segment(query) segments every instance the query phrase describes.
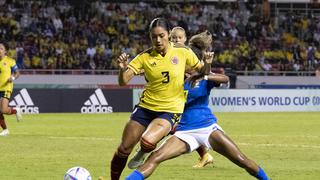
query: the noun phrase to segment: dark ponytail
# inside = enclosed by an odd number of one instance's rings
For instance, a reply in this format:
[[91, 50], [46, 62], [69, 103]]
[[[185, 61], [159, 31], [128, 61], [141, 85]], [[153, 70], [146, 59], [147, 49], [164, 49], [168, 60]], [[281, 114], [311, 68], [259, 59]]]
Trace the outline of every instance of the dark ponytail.
[[149, 26], [149, 32], [151, 32], [153, 28], [158, 27], [158, 26], [162, 27], [169, 32], [170, 31], [170, 27], [169, 23], [166, 19], [162, 18], [156, 18], [152, 20]]

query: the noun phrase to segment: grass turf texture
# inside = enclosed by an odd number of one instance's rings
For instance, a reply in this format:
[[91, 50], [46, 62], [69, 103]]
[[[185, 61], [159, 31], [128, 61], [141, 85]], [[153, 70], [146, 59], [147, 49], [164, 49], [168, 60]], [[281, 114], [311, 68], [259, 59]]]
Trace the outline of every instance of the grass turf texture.
[[[109, 177], [110, 162], [116, 148], [120, 141], [123, 128], [129, 117], [130, 113], [115, 113], [111, 114], [49, 114], [25, 115], [22, 123], [17, 123], [13, 116], [6, 116], [9, 129], [11, 134], [7, 137], [0, 137], [0, 179], [7, 180], [15, 179], [28, 180], [62, 179], [65, 172], [73, 166], [82, 166], [89, 170], [93, 179], [97, 179], [101, 175]], [[308, 180], [320, 178], [320, 112], [296, 113], [216, 113], [219, 124], [247, 156], [260, 164], [272, 179], [287, 180]], [[157, 180], [163, 179], [190, 180], [198, 179], [205, 180], [213, 179], [218, 180], [239, 180], [254, 179], [241, 169], [217, 153], [210, 151], [214, 158], [214, 165], [200, 169], [193, 169], [192, 165], [197, 162], [198, 157], [197, 153], [188, 154], [165, 162], [159, 166], [150, 179]], [[126, 168], [123, 173], [121, 180], [132, 171]]]

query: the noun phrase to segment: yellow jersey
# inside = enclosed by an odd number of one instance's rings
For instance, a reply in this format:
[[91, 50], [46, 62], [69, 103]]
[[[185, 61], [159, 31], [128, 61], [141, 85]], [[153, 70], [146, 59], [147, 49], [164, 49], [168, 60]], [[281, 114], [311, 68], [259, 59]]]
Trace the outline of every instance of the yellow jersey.
[[185, 101], [184, 92], [184, 76], [186, 64], [193, 69], [201, 68], [202, 64], [192, 50], [185, 46], [178, 44], [174, 43], [170, 43], [169, 49], [164, 57], [154, 50], [150, 49], [138, 55], [129, 63], [128, 68], [132, 70], [136, 75], [143, 71], [146, 79], [147, 83], [143, 92], [140, 98], [139, 106], [154, 111], [161, 112], [182, 113], [184, 108]]
[[15, 60], [7, 56], [6, 56], [0, 60], [0, 91], [8, 91], [12, 92], [13, 88], [13, 84], [12, 82], [8, 82], [8, 80], [13, 72], [15, 72], [18, 68], [16, 64]]

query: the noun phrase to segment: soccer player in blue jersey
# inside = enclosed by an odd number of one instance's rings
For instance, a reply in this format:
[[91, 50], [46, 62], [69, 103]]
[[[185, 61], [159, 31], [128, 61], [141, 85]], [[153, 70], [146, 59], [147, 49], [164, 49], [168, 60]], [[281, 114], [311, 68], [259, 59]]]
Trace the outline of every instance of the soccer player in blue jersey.
[[[199, 56], [202, 55], [202, 51], [206, 51], [207, 50], [211, 47], [212, 39], [212, 34], [207, 31], [206, 31], [193, 36], [192, 35], [192, 39], [190, 39], [190, 46], [195, 52], [199, 59], [203, 58]], [[200, 147], [196, 149], [196, 150], [200, 157], [198, 162], [192, 167], [197, 168], [201, 168], [213, 163], [213, 158], [208, 151], [204, 146], [200, 146]], [[179, 43], [185, 45], [187, 38], [185, 30], [181, 27], [174, 27], [171, 32], [170, 35], [170, 39], [172, 42]], [[195, 48], [196, 45], [199, 48]], [[200, 42], [202, 43], [200, 45], [199, 41]]]
[[184, 89], [188, 92], [187, 100], [182, 117], [177, 127], [175, 134], [163, 143], [160, 148], [151, 154], [143, 165], [126, 177], [126, 180], [142, 180], [149, 177], [160, 163], [166, 160], [174, 158], [186, 153], [193, 151], [202, 145], [215, 151], [224, 156], [239, 166], [243, 168], [250, 174], [260, 180], [269, 180], [263, 169], [257, 165], [254, 161], [249, 159], [244, 155], [233, 141], [228, 137], [217, 123], [217, 119], [216, 118], [208, 106], [209, 96], [212, 88], [219, 85], [221, 83], [225, 83], [230, 80], [227, 76], [220, 74], [211, 74], [203, 77], [201, 81], [197, 83], [195, 87], [191, 87], [190, 83], [185, 83]]
[[[141, 151], [136, 155], [137, 159], [143, 158], [145, 154], [149, 153], [155, 149], [158, 142], [171, 131], [173, 125], [183, 111], [185, 103], [184, 88], [184, 75], [186, 66], [198, 71], [205, 72], [207, 66], [204, 66], [193, 52], [188, 47], [178, 44], [169, 42], [169, 26], [167, 21], [162, 18], [156, 18], [151, 23], [149, 27], [149, 33], [153, 47], [139, 54], [129, 63], [128, 55], [124, 53], [119, 56], [117, 60], [120, 70], [118, 80], [120, 85], [126, 85], [134, 76], [139, 74], [143, 71], [147, 83], [140, 99], [139, 103], [134, 109], [130, 118], [123, 131], [121, 142], [116, 151], [111, 162], [111, 180], [118, 180], [125, 166], [129, 155], [136, 144], [140, 142]], [[205, 61], [212, 61], [213, 57], [213, 53], [208, 52], [204, 56]]]

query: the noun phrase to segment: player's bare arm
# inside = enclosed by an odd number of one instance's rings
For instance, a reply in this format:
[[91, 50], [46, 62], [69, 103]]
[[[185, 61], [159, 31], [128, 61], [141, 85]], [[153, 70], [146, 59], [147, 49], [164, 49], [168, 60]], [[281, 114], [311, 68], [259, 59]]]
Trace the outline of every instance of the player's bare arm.
[[221, 74], [210, 73], [209, 75], [205, 76], [204, 75], [204, 79], [206, 79], [210, 81], [213, 81], [220, 84], [223, 83], [228, 83], [229, 81], [229, 77], [225, 75]]

